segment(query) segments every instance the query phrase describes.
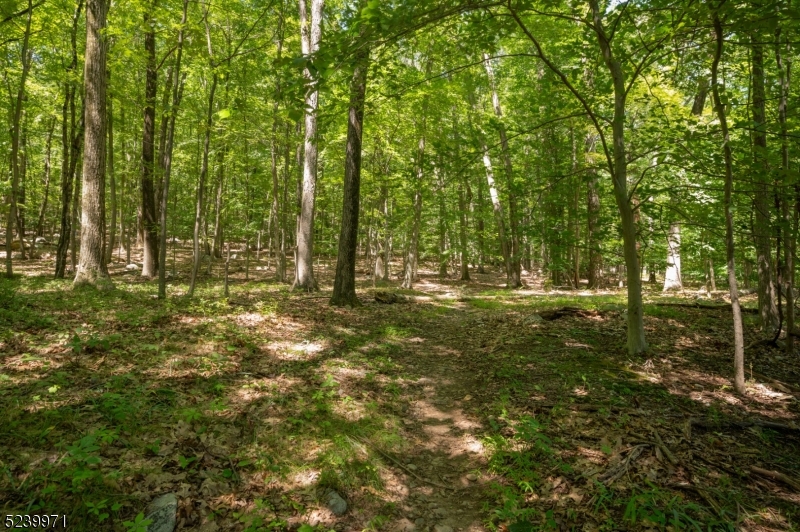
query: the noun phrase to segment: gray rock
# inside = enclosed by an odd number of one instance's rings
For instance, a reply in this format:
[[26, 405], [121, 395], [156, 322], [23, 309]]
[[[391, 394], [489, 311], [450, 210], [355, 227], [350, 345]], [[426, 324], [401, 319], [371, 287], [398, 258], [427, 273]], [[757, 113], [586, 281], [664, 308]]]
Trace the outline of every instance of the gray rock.
[[178, 501], [175, 493], [169, 493], [160, 496], [151, 502], [147, 509], [146, 518], [153, 521], [147, 528], [147, 532], [173, 532], [176, 525], [176, 517], [178, 505]]
[[451, 526], [440, 524], [439, 524], [434, 527], [435, 532], [453, 532], [453, 528]]
[[466, 475], [467, 480], [474, 482], [478, 480], [478, 478], [476, 474], [472, 473]]
[[417, 470], [417, 466], [416, 465], [412, 463], [408, 463], [407, 465], [406, 463], [406, 468], [412, 471], [416, 471]]
[[347, 504], [345, 500], [335, 491], [332, 490], [327, 493], [326, 498], [326, 504], [328, 508], [334, 515], [339, 516], [343, 515], [347, 510]]

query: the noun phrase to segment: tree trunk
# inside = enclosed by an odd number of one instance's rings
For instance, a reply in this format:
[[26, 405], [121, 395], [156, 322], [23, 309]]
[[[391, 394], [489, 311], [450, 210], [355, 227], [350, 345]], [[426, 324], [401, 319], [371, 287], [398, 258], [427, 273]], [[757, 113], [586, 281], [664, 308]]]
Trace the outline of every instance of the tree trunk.
[[205, 197], [205, 184], [208, 171], [208, 163], [210, 144], [210, 137], [213, 124], [214, 98], [218, 82], [218, 74], [214, 72], [209, 94], [203, 149], [201, 168], [198, 180], [198, 185], [196, 195], [195, 220], [193, 234], [193, 264], [189, 290], [187, 296], [193, 297], [202, 256], [200, 252], [200, 238], [203, 225], [203, 217]]
[[31, 23], [33, 11], [32, 0], [28, 0], [28, 13], [21, 52], [22, 71], [12, 114], [12, 128], [11, 165], [12, 169], [11, 184], [11, 189], [9, 193], [9, 209], [6, 233], [6, 275], [9, 279], [13, 276], [12, 255], [13, 227], [14, 223], [18, 224], [20, 243], [20, 250], [24, 258], [24, 251], [23, 232], [19, 226], [19, 221], [17, 215], [17, 191], [20, 175], [20, 134], [22, 110], [25, 99], [25, 87], [32, 59], [29, 49], [29, 42], [31, 30]]
[[[71, 229], [69, 237], [70, 259], [70, 266], [69, 273], [75, 276], [77, 264], [77, 237], [78, 222], [80, 210], [79, 207], [81, 198], [82, 182], [82, 171], [76, 174], [71, 207]], [[81, 137], [81, 144], [83, 144], [83, 140]], [[77, 168], [77, 158], [75, 162]]]
[[[172, 157], [174, 141], [175, 124], [183, 93], [185, 74], [181, 73], [183, 43], [185, 27], [187, 22], [188, 0], [183, 0], [183, 7], [181, 25], [178, 33], [176, 57], [174, 71], [174, 80], [171, 88], [172, 94], [172, 103], [169, 110], [162, 164], [163, 172], [163, 187], [161, 195], [159, 260], [158, 270], [159, 276], [159, 285], [158, 296], [161, 300], [166, 298], [166, 269], [167, 213], [171, 173]], [[174, 242], [173, 244], [173, 257], [174, 255]], [[173, 238], [175, 237], [173, 228]]]
[[105, 245], [105, 207], [106, 131], [107, 122], [106, 109], [106, 58], [107, 48], [104, 35], [109, 0], [87, 0], [86, 25], [87, 31], [84, 74], [84, 121], [85, 127], [83, 165], [82, 175], [80, 260], [74, 282], [75, 286], [90, 285], [100, 289], [109, 289], [114, 286], [109, 277], [104, 259]]
[[464, 189], [466, 177], [459, 176], [458, 185], [459, 217], [459, 233], [460, 255], [460, 281], [470, 281], [469, 266], [469, 256], [467, 232], [467, 225], [466, 214], [468, 207], [466, 202]]
[[585, 147], [585, 154], [587, 161], [587, 233], [586, 240], [589, 254], [588, 277], [588, 289], [600, 289], [602, 274], [601, 266], [602, 262], [602, 257], [600, 252], [599, 223], [600, 210], [599, 179], [593, 162], [589, 159], [588, 155], [594, 153], [597, 139], [596, 134], [589, 133], [586, 138]]
[[36, 232], [36, 237], [43, 237], [44, 233], [44, 224], [46, 212], [48, 204], [51, 175], [51, 155], [52, 137], [56, 122], [53, 118], [48, 129], [48, 134], [46, 140], [44, 162], [44, 193], [37, 221]]
[[[779, 73], [779, 83], [780, 97], [778, 110], [781, 133], [781, 161], [782, 181], [784, 193], [781, 203], [782, 208], [781, 212], [783, 232], [783, 278], [786, 303], [786, 325], [785, 350], [791, 355], [794, 351], [794, 338], [793, 334], [795, 317], [794, 312], [794, 248], [795, 244], [794, 217], [796, 206], [792, 204], [792, 194], [794, 186], [794, 181], [790, 173], [787, 119], [789, 90], [790, 86], [790, 67], [782, 53], [782, 27], [776, 28], [775, 49], [776, 63]], [[789, 44], [785, 44], [787, 56], [790, 52]]]
[[[300, 213], [298, 222], [295, 283], [292, 288], [310, 292], [318, 289], [313, 273], [314, 216], [315, 212], [316, 186], [318, 157], [317, 144], [318, 81], [307, 67], [304, 72], [308, 87], [305, 99], [305, 128], [303, 177], [300, 201]], [[324, 0], [311, 0], [311, 20], [307, 18], [306, 0], [299, 0], [302, 53], [307, 57], [318, 52], [321, 35], [321, 23]]]
[[714, 105], [720, 125], [723, 144], [723, 152], [725, 164], [724, 205], [725, 212], [726, 234], [726, 254], [729, 286], [734, 328], [734, 386], [737, 392], [741, 394], [746, 393], [744, 374], [744, 352], [743, 329], [735, 269], [734, 231], [732, 206], [733, 172], [733, 161], [725, 107], [721, 99], [718, 78], [718, 70], [723, 48], [724, 34], [722, 26], [718, 13], [714, 10], [712, 17], [716, 40], [716, 46], [711, 71], [712, 77], [711, 86]]
[[360, 179], [362, 155], [364, 108], [369, 60], [369, 49], [363, 44], [355, 58], [355, 66], [350, 91], [350, 104], [346, 146], [342, 220], [333, 294], [329, 304], [337, 306], [356, 306], [360, 305], [355, 288], [356, 249], [358, 234], [360, 195]]
[[482, 274], [486, 273], [484, 266], [485, 264], [485, 223], [483, 218], [484, 206], [483, 179], [478, 179], [477, 196], [477, 206], [475, 218], [476, 220], [476, 229], [478, 244], [478, 262], [477, 273]]
[[680, 223], [674, 222], [670, 224], [667, 242], [668, 246], [667, 259], [667, 265], [663, 290], [665, 292], [673, 290], [683, 290], [681, 274], [681, 259], [680, 252], [681, 238]]
[[602, 22], [602, 15], [597, 0], [590, 0], [596, 32], [603, 57], [612, 79], [614, 91], [614, 111], [612, 123], [613, 139], [613, 163], [610, 168], [612, 175], [615, 197], [621, 220], [628, 287], [628, 335], [627, 342], [629, 355], [637, 355], [647, 350], [643, 321], [643, 307], [641, 289], [641, 282], [634, 215], [628, 196], [627, 175], [627, 154], [625, 142], [625, 133], [626, 91], [624, 75], [621, 64], [612, 53], [611, 42], [605, 32]]
[[761, 320], [765, 331], [772, 332], [779, 324], [776, 295], [775, 274], [772, 260], [770, 210], [769, 172], [767, 160], [767, 150], [763, 53], [762, 45], [758, 43], [760, 36], [752, 35], [752, 95], [753, 117], [755, 124], [755, 132], [753, 137], [755, 170], [755, 238], [758, 273], [758, 297]]
[[217, 183], [215, 201], [214, 205], [215, 207], [213, 253], [213, 258], [222, 258], [223, 239], [224, 239], [222, 223], [223, 197], [225, 178], [225, 159], [226, 147], [222, 147], [217, 153]]
[[[503, 115], [495, 83], [494, 74], [488, 54], [484, 53], [483, 58], [492, 93], [492, 101], [495, 114], [498, 120], [498, 126], [504, 163], [509, 206], [509, 218], [510, 238], [507, 243], [509, 257], [507, 258], [508, 288], [518, 288], [522, 286], [521, 277], [521, 258], [519, 242], [519, 235], [516, 200], [516, 193], [514, 183], [513, 169], [506, 131], [503, 121]], [[485, 157], [488, 152], [484, 149]]]
[[[275, 280], [283, 284], [286, 280], [286, 256], [281, 237], [283, 230], [283, 210], [286, 210], [286, 204], [279, 201], [280, 196], [278, 174], [279, 146], [278, 137], [279, 115], [279, 102], [282, 89], [279, 77], [276, 76], [276, 82], [274, 94], [272, 125], [271, 154], [272, 202], [270, 228], [272, 232], [271, 237], [276, 253], [276, 261]], [[278, 20], [277, 39], [277, 61], [281, 61], [284, 36], [284, 23], [282, 9]]]
[[[157, 88], [156, 46], [155, 27], [155, 22], [152, 18], [152, 11], [146, 8], [144, 16], [144, 25], [147, 31], [144, 36], [144, 44], [147, 61], [145, 96], [144, 121], [142, 139], [142, 156], [141, 203], [143, 242], [143, 261], [141, 275], [146, 278], [152, 278], [157, 274], [158, 246], [157, 221], [156, 216], [154, 182], [155, 144], [155, 123]], [[151, 7], [155, 7], [155, 0], [153, 0]]]
[[[114, 161], [113, 115], [113, 97], [108, 96], [106, 101], [107, 115], [107, 144], [106, 151], [107, 171], [109, 175], [110, 195], [110, 203], [111, 217], [109, 227], [109, 233], [106, 246], [105, 259], [106, 264], [111, 262], [116, 243], [117, 207], [117, 197]], [[107, 83], [110, 82], [110, 71], [107, 71]]]
[[488, 149], [484, 141], [483, 144], [483, 160], [486, 171], [486, 175], [489, 192], [492, 203], [501, 248], [508, 285], [509, 288], [513, 287], [509, 246], [506, 234], [503, 210], [495, 184], [493, 169]]
[[434, 173], [436, 177], [437, 184], [439, 216], [438, 223], [439, 240], [438, 245], [439, 257], [439, 269], [438, 273], [439, 277], [444, 278], [448, 277], [447, 238], [447, 232], [445, 196], [445, 187], [444, 180], [441, 175], [441, 171], [438, 165], [434, 167]]

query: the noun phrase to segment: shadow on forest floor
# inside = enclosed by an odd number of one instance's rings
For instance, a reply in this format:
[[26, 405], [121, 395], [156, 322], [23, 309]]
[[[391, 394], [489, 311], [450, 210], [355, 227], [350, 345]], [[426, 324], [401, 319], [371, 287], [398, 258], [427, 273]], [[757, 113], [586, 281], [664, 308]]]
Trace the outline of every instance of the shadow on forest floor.
[[[479, 276], [470, 284], [423, 276], [412, 302], [384, 306], [373, 301], [371, 281], [360, 283], [361, 309], [334, 309], [321, 295], [289, 293], [288, 287], [267, 281], [271, 273], [253, 260], [249, 282], [236, 267], [229, 298], [223, 298], [220, 278], [205, 276], [193, 301], [179, 296], [187, 289], [180, 276], [164, 302], [155, 299], [156, 285], [122, 273], [122, 263], [114, 266], [116, 290], [109, 294], [69, 290], [69, 283], [35, 275], [43, 260], [16, 264], [27, 275], [0, 284], [0, 504], [7, 513], [66, 513], [70, 530], [124, 530], [156, 495], [171, 491], [179, 496], [179, 530], [360, 530], [631, 530], [792, 530], [798, 524], [800, 459], [798, 423], [799, 359], [765, 347], [747, 353], [749, 395], [737, 398], [729, 385], [732, 351], [730, 316], [722, 309], [664, 305], [695, 300], [646, 293], [646, 328], [651, 348], [646, 358], [630, 359], [625, 352], [624, 293], [504, 291], [498, 275]], [[335, 517], [326, 506], [325, 495], [332, 488], [348, 501], [348, 513]], [[550, 321], [542, 311], [566, 306], [584, 309]], [[759, 336], [751, 315], [746, 316], [746, 344]], [[331, 266], [318, 267], [324, 295]]]

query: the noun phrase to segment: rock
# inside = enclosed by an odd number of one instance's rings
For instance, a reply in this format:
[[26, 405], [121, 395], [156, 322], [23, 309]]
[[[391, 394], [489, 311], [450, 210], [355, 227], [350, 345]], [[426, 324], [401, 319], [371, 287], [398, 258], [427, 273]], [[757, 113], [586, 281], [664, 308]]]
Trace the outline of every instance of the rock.
[[536, 323], [540, 323], [544, 321], [544, 319], [541, 315], [537, 314], [532, 314], [532, 315], [528, 317], [525, 321], [530, 324]]
[[410, 464], [406, 464], [406, 468], [412, 471], [416, 471], [417, 470], [417, 466], [412, 463], [408, 463]]
[[326, 498], [326, 505], [328, 508], [334, 515], [339, 516], [343, 515], [347, 510], [347, 503], [336, 491], [332, 490], [327, 493]]
[[153, 521], [147, 528], [147, 532], [173, 532], [176, 525], [176, 517], [178, 505], [178, 501], [175, 493], [167, 493], [153, 500], [147, 508], [146, 518]]
[[474, 482], [478, 480], [478, 478], [476, 474], [471, 473], [466, 475], [467, 480]]
[[35, 243], [38, 245], [44, 245], [48, 244], [48, 241], [43, 237], [36, 237], [35, 239]]
[[437, 532], [453, 532], [453, 528], [452, 527], [447, 525], [439, 524], [434, 527], [434, 531]]
[[139, 266], [136, 264], [133, 263], [126, 265], [125, 268], [126, 271], [137, 271], [139, 270]]

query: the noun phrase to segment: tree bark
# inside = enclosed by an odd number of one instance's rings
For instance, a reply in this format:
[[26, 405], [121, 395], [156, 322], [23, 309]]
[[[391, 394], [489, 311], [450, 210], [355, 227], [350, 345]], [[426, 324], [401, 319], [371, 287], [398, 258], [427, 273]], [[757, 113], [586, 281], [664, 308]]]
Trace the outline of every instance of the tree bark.
[[783, 190], [783, 195], [781, 203], [781, 210], [783, 233], [783, 278], [786, 303], [786, 325], [785, 350], [792, 355], [794, 351], [794, 338], [793, 334], [795, 318], [794, 309], [794, 249], [795, 245], [794, 216], [797, 206], [792, 204], [793, 196], [794, 180], [790, 173], [787, 119], [791, 69], [789, 61], [790, 53], [789, 44], [785, 45], [786, 56], [783, 56], [782, 29], [779, 25], [776, 30], [775, 49], [776, 64], [779, 72], [779, 85], [780, 95], [778, 111], [781, 134], [781, 166]]
[[24, 249], [23, 232], [20, 227], [17, 212], [17, 197], [20, 174], [20, 134], [22, 111], [25, 98], [25, 87], [32, 59], [29, 49], [29, 44], [31, 29], [31, 23], [33, 11], [32, 0], [28, 0], [28, 13], [21, 52], [22, 71], [12, 114], [11, 159], [12, 174], [11, 179], [11, 189], [9, 195], [9, 208], [6, 232], [6, 276], [10, 279], [13, 275], [12, 257], [13, 225], [17, 222], [20, 242], [20, 250], [24, 258]]
[[[588, 273], [588, 289], [600, 289], [602, 277], [602, 256], [600, 252], [599, 224], [600, 208], [599, 179], [593, 161], [587, 160], [587, 234], [586, 239], [589, 256]], [[594, 152], [597, 138], [595, 134], [587, 134], [585, 148], [585, 157]]]
[[336, 306], [349, 306], [354, 307], [360, 305], [355, 289], [356, 250], [358, 234], [360, 199], [360, 181], [362, 154], [364, 108], [369, 60], [369, 49], [363, 44], [355, 58], [355, 66], [350, 89], [350, 104], [345, 157], [345, 168], [342, 218], [335, 278], [333, 292], [330, 304]]
[[87, 0], [86, 27], [87, 31], [84, 73], [84, 121], [85, 127], [83, 165], [82, 175], [80, 260], [74, 282], [75, 286], [90, 285], [100, 289], [109, 289], [114, 286], [109, 277], [104, 258], [105, 246], [105, 201], [106, 135], [107, 118], [106, 113], [106, 60], [107, 48], [104, 33], [108, 8], [108, 0]]
[[641, 282], [634, 215], [628, 196], [627, 175], [627, 154], [625, 140], [626, 87], [624, 75], [621, 64], [615, 57], [611, 48], [611, 43], [603, 27], [602, 16], [597, 0], [590, 0], [594, 24], [603, 57], [612, 79], [614, 94], [614, 112], [612, 121], [613, 143], [613, 159], [612, 174], [615, 198], [620, 214], [623, 238], [628, 287], [628, 336], [627, 341], [629, 355], [637, 355], [647, 350], [643, 321], [643, 307], [641, 289]]
[[[106, 87], [107, 93], [106, 107], [107, 109], [107, 141], [106, 152], [107, 170], [109, 179], [110, 193], [110, 206], [111, 214], [110, 223], [108, 228], [109, 232], [106, 245], [105, 260], [106, 264], [111, 262], [116, 243], [117, 207], [117, 198], [115, 168], [114, 151], [113, 124], [113, 97], [108, 96], [108, 87]], [[107, 83], [110, 84], [110, 71], [107, 71]]]
[[683, 290], [681, 274], [681, 258], [680, 254], [681, 238], [680, 223], [674, 222], [669, 225], [669, 231], [667, 239], [668, 248], [667, 265], [663, 290], [665, 292], [673, 290]]
[[[278, 136], [279, 118], [279, 101], [282, 89], [280, 78], [276, 76], [276, 81], [274, 95], [272, 125], [271, 154], [272, 202], [270, 228], [272, 232], [271, 239], [274, 244], [276, 253], [276, 261], [275, 280], [283, 284], [286, 280], [286, 256], [284, 247], [282, 243], [283, 222], [284, 218], [282, 211], [287, 207], [285, 203], [278, 200], [280, 196], [278, 174], [279, 146]], [[277, 61], [281, 60], [284, 38], [284, 24], [283, 13], [282, 9], [278, 20], [277, 39]]]
[[[147, 61], [146, 75], [144, 119], [142, 142], [141, 211], [142, 215], [143, 245], [143, 261], [141, 275], [146, 278], [153, 278], [157, 273], [158, 249], [158, 241], [154, 183], [155, 153], [155, 123], [157, 88], [156, 44], [155, 29], [155, 23], [149, 8], [144, 15], [144, 25], [146, 29], [144, 37], [144, 44]], [[157, 0], [153, 0], [151, 7], [155, 7]]]
[[206, 119], [201, 169], [198, 179], [198, 184], [196, 194], [195, 218], [193, 234], [193, 264], [189, 290], [187, 296], [193, 297], [202, 256], [200, 252], [200, 236], [203, 225], [203, 214], [204, 210], [206, 177], [208, 172], [208, 162], [210, 146], [210, 139], [213, 122], [214, 98], [218, 82], [218, 74], [214, 71], [209, 94], [208, 105]]
[[503, 122], [503, 115], [495, 82], [494, 74], [488, 53], [483, 53], [484, 64], [491, 87], [493, 108], [498, 121], [498, 127], [505, 170], [509, 209], [509, 219], [510, 237], [507, 243], [509, 256], [508, 261], [508, 288], [518, 288], [522, 286], [521, 277], [521, 260], [516, 198], [516, 193], [514, 183], [513, 168], [505, 126]]
[[[318, 287], [313, 272], [314, 217], [315, 211], [316, 189], [318, 158], [317, 143], [318, 81], [308, 67], [303, 71], [308, 87], [305, 99], [306, 112], [305, 117], [304, 164], [297, 237], [296, 270], [295, 281], [292, 288], [309, 292], [316, 291]], [[324, 0], [311, 0], [310, 22], [307, 15], [306, 0], [299, 0], [302, 53], [308, 58], [318, 51], [321, 38], [321, 26]]]
[[174, 143], [175, 123], [182, 98], [185, 76], [181, 71], [184, 34], [187, 21], [188, 4], [189, 0], [183, 0], [183, 7], [181, 25], [178, 33], [173, 85], [171, 89], [172, 93], [172, 101], [168, 114], [168, 121], [162, 161], [163, 175], [163, 187], [161, 196], [160, 219], [159, 263], [158, 267], [159, 283], [158, 298], [166, 299], [166, 270], [167, 212], [171, 176], [172, 156]]
[[755, 238], [758, 274], [758, 300], [762, 325], [766, 331], [770, 332], [779, 326], [775, 281], [775, 273], [772, 260], [770, 209], [769, 172], [767, 158], [766, 118], [765, 114], [764, 59], [762, 44], [759, 44], [760, 35], [752, 35], [752, 95], [753, 117], [755, 124], [755, 132], [753, 138], [754, 160], [756, 168], [755, 177]]
[[48, 205], [51, 176], [51, 156], [52, 138], [56, 121], [54, 117], [51, 121], [46, 140], [44, 160], [44, 190], [43, 199], [41, 204], [37, 221], [36, 232], [36, 237], [43, 237], [44, 233], [44, 224], [46, 212]]
[[724, 205], [725, 213], [726, 235], [726, 252], [728, 280], [734, 327], [734, 386], [736, 391], [741, 394], [746, 393], [744, 374], [744, 352], [743, 329], [735, 269], [734, 231], [732, 205], [733, 173], [733, 160], [725, 108], [721, 98], [718, 77], [718, 71], [723, 49], [724, 33], [718, 12], [714, 11], [712, 15], [716, 45], [711, 71], [712, 78], [711, 85], [714, 106], [720, 125], [721, 134], [723, 142], [723, 153], [725, 165]]

